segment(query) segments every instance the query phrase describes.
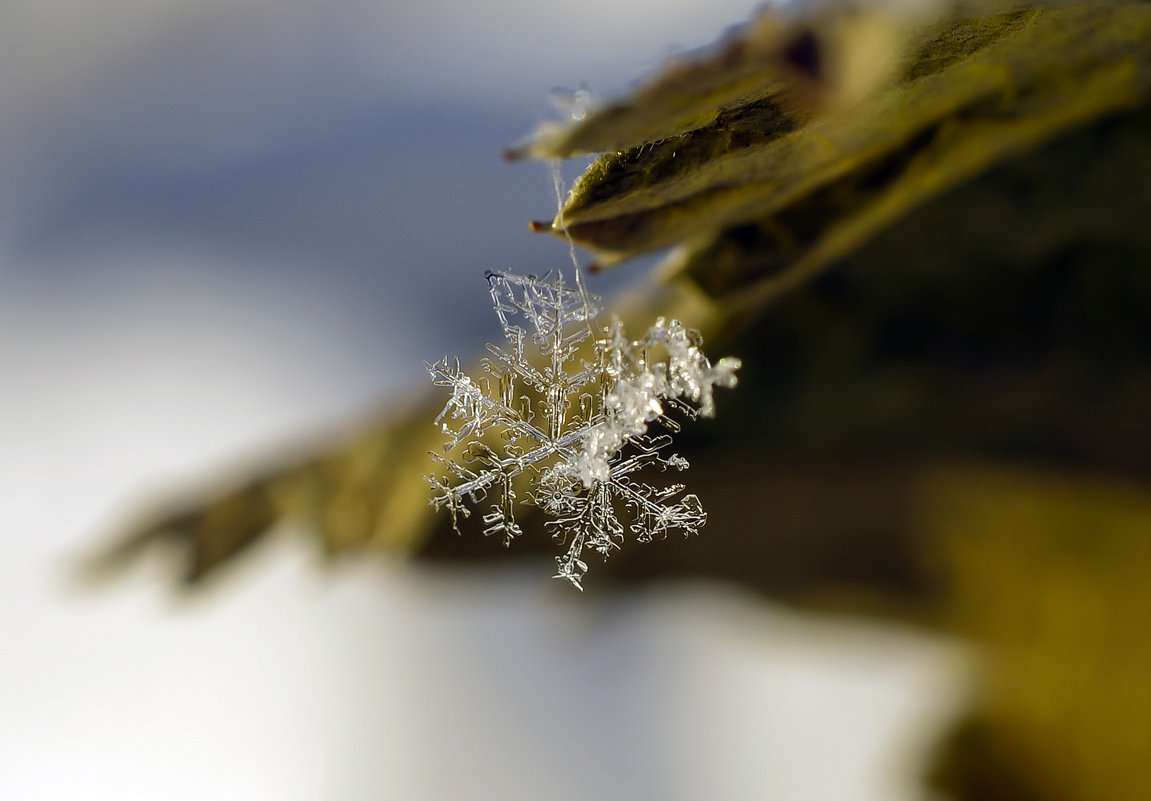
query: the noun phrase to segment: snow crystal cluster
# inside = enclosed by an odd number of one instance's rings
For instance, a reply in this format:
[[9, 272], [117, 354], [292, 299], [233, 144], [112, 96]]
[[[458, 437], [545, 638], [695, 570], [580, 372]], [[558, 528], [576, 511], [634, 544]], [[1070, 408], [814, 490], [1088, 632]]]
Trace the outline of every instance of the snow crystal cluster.
[[436, 385], [450, 388], [452, 394], [436, 421], [447, 438], [443, 453], [432, 453], [445, 474], [426, 477], [432, 488], [432, 506], [448, 509], [457, 532], [460, 518], [470, 515], [470, 506], [491, 501], [483, 519], [485, 535], [502, 537], [506, 545], [522, 533], [515, 516], [517, 502], [533, 505], [547, 514], [546, 528], [567, 550], [557, 558], [558, 578], [565, 578], [579, 588], [587, 567], [583, 554], [587, 548], [607, 556], [624, 541], [626, 530], [642, 543], [676, 530], [695, 535], [707, 518], [696, 495], [683, 495], [682, 483], [656, 488], [635, 474], [688, 468], [687, 459], [666, 451], [679, 424], [666, 415], [670, 410], [687, 417], [715, 415], [714, 387], [735, 387], [739, 359], [725, 358], [712, 365], [703, 353], [699, 334], [674, 320], [657, 319], [642, 339], [629, 340], [617, 318], [605, 327], [596, 323], [598, 298], [587, 293], [577, 272], [575, 288], [566, 285], [561, 275], [521, 276], [488, 272], [490, 294], [506, 338], [506, 346], [487, 345], [491, 355], [481, 361], [482, 376], [475, 380], [463, 371], [457, 358], [426, 365]]

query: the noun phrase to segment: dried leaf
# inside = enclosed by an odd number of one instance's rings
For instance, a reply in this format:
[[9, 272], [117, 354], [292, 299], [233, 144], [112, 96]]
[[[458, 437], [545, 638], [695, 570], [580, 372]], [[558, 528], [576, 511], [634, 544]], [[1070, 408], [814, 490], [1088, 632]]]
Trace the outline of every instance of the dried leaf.
[[[1151, 3], [1073, 2], [1018, 6], [996, 3], [938, 22], [860, 24], [859, 12], [790, 19], [766, 18], [572, 126], [548, 132], [517, 154], [556, 158], [587, 150], [608, 150], [574, 189], [562, 216], [573, 236], [609, 262], [665, 245], [679, 245], [663, 277], [620, 305], [626, 325], [637, 328], [659, 315], [684, 319], [713, 338], [743, 328], [744, 387], [693, 456], [693, 487], [711, 511], [709, 536], [617, 556], [593, 574], [595, 581], [698, 576], [729, 580], [792, 602], [911, 619], [979, 640], [987, 646], [986, 695], [941, 762], [938, 779], [960, 801], [1137, 801], [1151, 784], [1151, 643], [1146, 622], [1151, 612], [1151, 326], [1151, 101]], [[192, 582], [201, 581], [285, 518], [309, 521], [333, 553], [374, 545], [442, 561], [507, 556], [481, 537], [458, 538], [434, 524], [420, 476], [440, 433], [430, 424], [441, 399], [431, 398], [307, 460], [276, 467], [239, 489], [139, 528], [116, 553], [119, 559], [165, 537], [183, 544]], [[897, 56], [849, 86], [849, 67], [883, 41]], [[547, 537], [524, 536], [521, 545], [548, 556]], [[538, 519], [517, 518], [526, 533], [543, 528]]]
[[[654, 140], [600, 157], [577, 183], [551, 229], [594, 251], [602, 267], [654, 249], [684, 244], [674, 263], [715, 295], [741, 289], [786, 269], [807, 277], [841, 259], [916, 206], [995, 166], [1088, 123], [1145, 105], [1151, 90], [1151, 6], [1144, 3], [1092, 3], [1030, 7], [972, 19], [951, 19], [905, 35], [899, 55], [900, 70], [892, 85], [859, 101], [814, 115], [796, 114], [778, 93], [717, 107], [710, 122], [678, 135]], [[751, 258], [733, 264], [732, 239], [738, 240], [750, 225], [764, 232]], [[708, 275], [716, 251], [725, 251], [728, 263], [720, 276]], [[594, 116], [575, 126], [576, 131], [594, 123]], [[642, 91], [635, 99], [637, 109], [645, 106]]]

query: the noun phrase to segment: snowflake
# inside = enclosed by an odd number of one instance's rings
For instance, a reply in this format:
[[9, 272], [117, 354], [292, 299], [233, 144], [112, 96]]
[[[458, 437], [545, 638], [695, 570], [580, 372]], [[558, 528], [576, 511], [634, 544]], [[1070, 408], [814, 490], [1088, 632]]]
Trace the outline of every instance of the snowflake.
[[[689, 464], [681, 455], [664, 453], [679, 425], [666, 414], [672, 410], [689, 417], [715, 415], [713, 388], [735, 386], [739, 359], [725, 358], [712, 365], [702, 351], [700, 334], [676, 321], [659, 318], [642, 339], [629, 341], [618, 318], [605, 326], [596, 324], [598, 298], [587, 293], [577, 272], [575, 289], [565, 284], [561, 275], [521, 276], [488, 272], [490, 294], [507, 342], [505, 347], [487, 346], [491, 356], [481, 361], [482, 376], [475, 380], [463, 371], [457, 358], [426, 365], [436, 385], [451, 388], [451, 397], [436, 420], [448, 438], [442, 454], [432, 453], [446, 475], [425, 477], [432, 487], [432, 506], [449, 509], [454, 529], [485, 498], [493, 501], [483, 517], [484, 535], [502, 537], [506, 545], [523, 533], [515, 517], [517, 502], [534, 505], [550, 516], [544, 526], [567, 550], [557, 561], [559, 577], [579, 587], [587, 568], [583, 553], [587, 548], [607, 556], [623, 542], [627, 529], [641, 543], [677, 530], [693, 535], [706, 523], [706, 514], [695, 494], [684, 495], [682, 483], [658, 489], [634, 475], [643, 468], [683, 471]], [[648, 431], [656, 423], [663, 433]]]

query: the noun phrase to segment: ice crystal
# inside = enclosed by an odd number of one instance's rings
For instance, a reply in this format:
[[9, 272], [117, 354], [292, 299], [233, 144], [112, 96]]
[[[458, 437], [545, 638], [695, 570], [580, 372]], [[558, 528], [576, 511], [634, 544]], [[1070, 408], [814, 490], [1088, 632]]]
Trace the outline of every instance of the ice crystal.
[[470, 516], [472, 505], [492, 501], [482, 519], [485, 535], [502, 537], [506, 545], [522, 533], [515, 514], [518, 503], [533, 505], [547, 514], [546, 528], [567, 550], [556, 558], [559, 577], [581, 588], [587, 548], [607, 556], [622, 543], [628, 530], [641, 543], [677, 530], [691, 536], [707, 522], [700, 500], [677, 483], [659, 489], [636, 475], [638, 471], [682, 471], [690, 465], [681, 455], [666, 452], [679, 425], [667, 415], [670, 410], [687, 417], [715, 415], [714, 388], [735, 386], [739, 359], [725, 358], [712, 365], [702, 351], [700, 334], [676, 321], [659, 318], [640, 340], [628, 339], [618, 318], [604, 326], [597, 324], [598, 298], [587, 293], [577, 272], [576, 288], [566, 285], [561, 275], [521, 276], [488, 272], [487, 277], [493, 305], [506, 337], [506, 346], [487, 345], [490, 355], [481, 361], [481, 377], [475, 380], [463, 371], [457, 358], [426, 365], [436, 385], [450, 388], [452, 394], [436, 421], [447, 438], [443, 453], [431, 454], [444, 469], [443, 475], [427, 476], [435, 509], [447, 508], [457, 531], [460, 518]]

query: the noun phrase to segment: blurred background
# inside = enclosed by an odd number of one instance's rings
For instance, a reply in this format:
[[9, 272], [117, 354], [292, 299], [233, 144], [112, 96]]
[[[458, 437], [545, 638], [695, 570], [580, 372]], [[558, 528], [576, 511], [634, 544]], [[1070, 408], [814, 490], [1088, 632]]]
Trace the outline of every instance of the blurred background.
[[[195, 598], [172, 597], [166, 565], [153, 563], [97, 593], [72, 582], [75, 563], [126, 521], [190, 487], [215, 487], [260, 461], [426, 388], [423, 360], [474, 352], [496, 333], [481, 275], [486, 268], [530, 272], [566, 264], [564, 245], [527, 233], [526, 220], [551, 216], [555, 201], [545, 166], [501, 163], [498, 153], [552, 115], [548, 90], [585, 84], [596, 94], [618, 93], [677, 49], [705, 45], [753, 10], [750, 1], [608, 3], [284, 1], [9, 0], [0, 7], [0, 629], [0, 797], [28, 799], [662, 799], [916, 799], [923, 759], [963, 698], [968, 662], [960, 645], [904, 627], [798, 613], [712, 584], [663, 585], [635, 594], [578, 595], [540, 563], [465, 574], [373, 561], [326, 570], [302, 542], [273, 537], [247, 565]], [[634, 264], [591, 285], [607, 293], [646, 272]]]

